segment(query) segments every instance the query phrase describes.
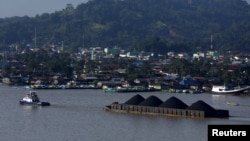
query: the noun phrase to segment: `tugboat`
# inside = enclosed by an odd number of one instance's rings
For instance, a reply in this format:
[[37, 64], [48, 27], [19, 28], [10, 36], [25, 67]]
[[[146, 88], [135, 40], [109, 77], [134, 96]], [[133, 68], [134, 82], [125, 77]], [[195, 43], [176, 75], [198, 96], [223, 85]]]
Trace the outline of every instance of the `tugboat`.
[[19, 102], [21, 105], [31, 105], [46, 106], [50, 106], [50, 103], [48, 102], [41, 102], [39, 98], [36, 93], [37, 92], [32, 91], [26, 94], [25, 95]]

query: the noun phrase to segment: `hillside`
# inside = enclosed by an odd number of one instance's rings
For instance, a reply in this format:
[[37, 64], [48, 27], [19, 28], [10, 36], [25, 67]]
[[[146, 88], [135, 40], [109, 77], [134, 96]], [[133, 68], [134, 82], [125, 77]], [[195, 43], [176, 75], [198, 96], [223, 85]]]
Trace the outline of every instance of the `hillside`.
[[120, 46], [124, 48], [132, 47], [139, 50], [154, 50], [159, 52], [173, 50], [178, 51], [189, 50], [193, 50], [199, 47], [204, 50], [210, 49], [210, 37], [213, 36], [214, 49], [222, 51], [229, 51], [227, 50], [246, 52], [250, 52], [250, 21], [250, 7], [245, 1], [237, 0], [159, 0], [155, 1], [151, 0], [90, 0], [89, 2], [81, 4], [76, 7], [68, 4], [66, 8], [60, 11], [51, 14], [45, 13], [37, 16], [33, 18], [29, 17], [15, 17], [4, 19], [0, 19], [0, 50], [5, 50], [11, 44], [17, 45], [22, 48], [34, 46], [34, 37], [36, 29], [36, 45], [39, 47], [47, 46], [52, 44], [60, 46], [63, 40], [65, 48], [70, 51], [75, 51], [80, 47], [87, 47], [98, 46], [107, 47]]

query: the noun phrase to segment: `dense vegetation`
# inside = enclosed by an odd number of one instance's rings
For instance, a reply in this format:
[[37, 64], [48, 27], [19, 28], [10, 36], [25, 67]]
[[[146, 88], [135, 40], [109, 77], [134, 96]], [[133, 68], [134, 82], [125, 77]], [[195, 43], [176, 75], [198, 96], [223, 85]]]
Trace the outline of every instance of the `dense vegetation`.
[[[163, 52], [168, 51], [193, 51], [197, 49], [207, 50], [210, 46], [210, 36], [212, 35], [215, 49], [221, 51], [227, 51], [250, 52], [250, 38], [250, 7], [245, 1], [239, 0], [144, 0], [91, 0], [86, 3], [81, 4], [76, 7], [69, 4], [63, 10], [50, 14], [46, 13], [32, 17], [16, 17], [0, 19], [0, 50], [6, 50], [11, 45], [17, 45], [22, 48], [33, 46], [42, 47], [52, 45], [58, 46], [64, 43], [66, 49], [70, 51], [76, 51], [80, 47], [100, 46], [105, 47], [120, 46], [126, 48], [149, 51]], [[36, 30], [36, 43], [34, 40]]]

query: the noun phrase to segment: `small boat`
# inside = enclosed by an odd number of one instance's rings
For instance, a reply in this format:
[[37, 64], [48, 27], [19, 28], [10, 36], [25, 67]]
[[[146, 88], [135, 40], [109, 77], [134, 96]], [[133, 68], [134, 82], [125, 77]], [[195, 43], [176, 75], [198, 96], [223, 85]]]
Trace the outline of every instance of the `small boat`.
[[232, 106], [237, 106], [240, 105], [234, 102], [231, 102], [227, 101], [226, 104]]
[[50, 106], [50, 103], [48, 102], [41, 102], [39, 98], [36, 93], [37, 92], [32, 91], [26, 94], [25, 95], [19, 102], [21, 105], [31, 105], [46, 106]]
[[212, 93], [215, 94], [237, 94], [235, 95], [239, 94], [243, 94], [245, 91], [250, 89], [250, 86], [240, 87], [234, 87], [230, 88], [230, 87], [224, 85], [220, 86], [214, 85], [212, 88]]

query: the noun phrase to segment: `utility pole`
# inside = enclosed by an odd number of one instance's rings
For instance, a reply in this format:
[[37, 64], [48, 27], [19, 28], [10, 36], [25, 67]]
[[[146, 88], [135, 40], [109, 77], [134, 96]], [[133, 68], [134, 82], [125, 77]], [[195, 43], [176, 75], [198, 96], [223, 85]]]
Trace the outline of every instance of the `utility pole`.
[[85, 46], [84, 37], [84, 33], [82, 36], [83, 39], [82, 44], [83, 49]]

